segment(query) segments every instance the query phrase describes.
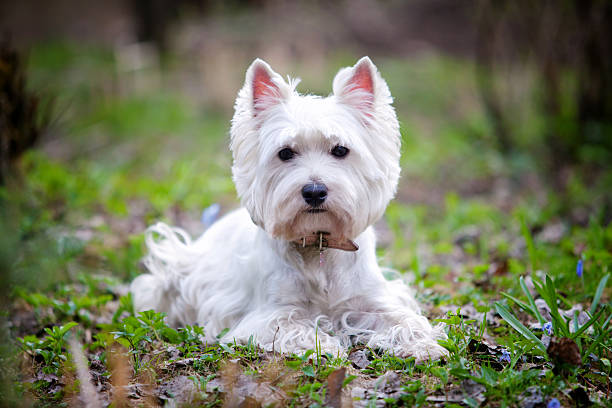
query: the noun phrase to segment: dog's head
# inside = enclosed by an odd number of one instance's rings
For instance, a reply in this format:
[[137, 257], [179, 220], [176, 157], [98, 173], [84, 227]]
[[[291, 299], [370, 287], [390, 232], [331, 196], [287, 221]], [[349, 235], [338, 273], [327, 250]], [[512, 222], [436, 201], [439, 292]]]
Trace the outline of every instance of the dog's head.
[[285, 82], [267, 63], [259, 59], [255, 60], [247, 70], [245, 83], [237, 98], [231, 130], [231, 149], [233, 153], [233, 177], [238, 193], [254, 222], [274, 237], [293, 241], [322, 230], [339, 239], [353, 239], [381, 217], [390, 199], [394, 196], [399, 176], [400, 136], [399, 127], [388, 86], [368, 57], [363, 57], [355, 66], [341, 69], [334, 78], [332, 95], [325, 98], [311, 95], [299, 95], [295, 90], [298, 81]]

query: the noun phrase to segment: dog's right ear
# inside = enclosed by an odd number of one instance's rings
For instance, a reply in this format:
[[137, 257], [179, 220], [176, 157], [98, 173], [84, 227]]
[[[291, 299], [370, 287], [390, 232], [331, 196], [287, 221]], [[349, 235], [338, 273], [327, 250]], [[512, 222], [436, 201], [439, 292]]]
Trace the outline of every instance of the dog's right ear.
[[258, 58], [251, 65], [247, 71], [244, 88], [251, 97], [251, 106], [254, 117], [271, 107], [281, 102], [288, 97], [288, 86], [280, 75], [273, 71], [269, 65], [264, 61]]
[[368, 56], [360, 59], [354, 66], [341, 69], [336, 75], [333, 81], [333, 92], [339, 102], [354, 109], [362, 118], [372, 118], [377, 106], [392, 104], [392, 98], [386, 83]]

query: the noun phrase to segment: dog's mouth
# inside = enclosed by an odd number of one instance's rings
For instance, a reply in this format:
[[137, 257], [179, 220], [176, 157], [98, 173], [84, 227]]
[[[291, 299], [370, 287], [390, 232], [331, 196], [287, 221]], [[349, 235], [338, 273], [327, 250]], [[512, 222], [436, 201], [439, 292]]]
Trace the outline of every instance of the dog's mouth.
[[316, 214], [325, 212], [328, 210], [321, 208], [311, 208], [305, 211], [308, 213], [311, 214]]

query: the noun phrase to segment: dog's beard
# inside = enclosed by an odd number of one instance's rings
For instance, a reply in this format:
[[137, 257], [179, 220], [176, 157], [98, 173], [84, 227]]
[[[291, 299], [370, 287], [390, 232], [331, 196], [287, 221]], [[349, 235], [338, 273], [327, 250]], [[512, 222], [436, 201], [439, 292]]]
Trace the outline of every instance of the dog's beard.
[[352, 238], [351, 224], [351, 220], [349, 215], [346, 211], [333, 209], [325, 206], [314, 208], [301, 206], [298, 210], [285, 215], [281, 214], [273, 219], [268, 228], [266, 228], [273, 237], [282, 239], [288, 241], [296, 241], [306, 236], [321, 232], [329, 233], [331, 237], [338, 239]]

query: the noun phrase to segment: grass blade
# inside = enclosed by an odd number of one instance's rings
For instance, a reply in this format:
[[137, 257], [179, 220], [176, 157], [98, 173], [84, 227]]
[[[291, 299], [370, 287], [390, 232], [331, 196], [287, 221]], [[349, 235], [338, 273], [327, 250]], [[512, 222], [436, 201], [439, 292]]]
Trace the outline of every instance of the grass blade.
[[597, 338], [595, 338], [591, 345], [589, 347], [583, 354], [584, 356], [588, 356], [590, 353], [594, 352], [595, 348], [599, 346], [603, 346], [603, 344], [602, 339], [608, 336], [610, 336], [610, 331], [602, 331]]
[[545, 320], [540, 313], [531, 294], [528, 289], [525, 282], [523, 277], [521, 276], [519, 280], [520, 285], [527, 298], [535, 316], [541, 325], [543, 325], [547, 322]]
[[544, 288], [544, 284], [532, 275], [532, 280], [534, 287], [539, 295], [543, 299], [548, 303], [548, 294], [546, 290]]
[[[550, 276], [546, 274], [546, 281], [545, 285], [543, 289], [546, 294], [546, 301], [550, 309], [551, 316], [555, 324], [555, 328], [561, 331], [561, 335], [565, 337], [571, 337], [571, 333], [569, 327], [569, 320], [562, 317], [559, 312], [557, 302], [557, 295], [554, 283]], [[558, 335], [557, 331], [554, 333]]]
[[602, 294], [604, 289], [605, 289], [607, 282], [610, 276], [610, 274], [606, 274], [600, 281], [593, 298], [593, 301], [591, 307], [591, 314], [594, 314], [596, 310], [600, 300]]
[[612, 314], [608, 316], [601, 327], [603, 329], [601, 330], [606, 330], [612, 318]]
[[495, 308], [498, 314], [509, 324], [516, 330], [526, 338], [534, 343], [537, 348], [544, 353], [546, 352], [546, 348], [540, 339], [539, 339], [526, 327], [512, 314], [512, 312], [499, 302], [495, 302]]
[[579, 326], [578, 317], [579, 313], [576, 309], [574, 312], [573, 321], [574, 328], [574, 332], [578, 332], [579, 328], [580, 328]]
[[545, 291], [547, 292], [548, 298], [548, 305], [551, 310], [551, 314], [555, 315], [560, 317], [558, 309], [556, 291], [554, 285], [554, 283], [550, 277], [550, 276], [546, 275]]
[[573, 333], [571, 338], [574, 339], [578, 337], [592, 325], [595, 323], [607, 308], [608, 307], [604, 307], [588, 321], [578, 330], [574, 333]]
[[511, 295], [507, 293], [501, 291], [501, 295], [505, 297], [515, 303], [522, 309], [527, 312], [531, 313], [531, 308], [525, 303]]

